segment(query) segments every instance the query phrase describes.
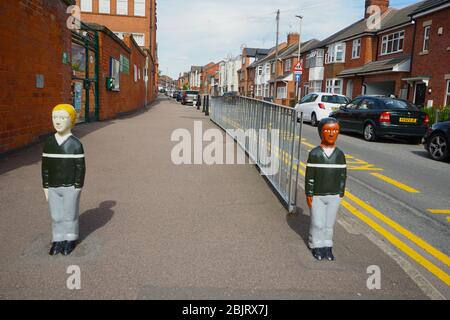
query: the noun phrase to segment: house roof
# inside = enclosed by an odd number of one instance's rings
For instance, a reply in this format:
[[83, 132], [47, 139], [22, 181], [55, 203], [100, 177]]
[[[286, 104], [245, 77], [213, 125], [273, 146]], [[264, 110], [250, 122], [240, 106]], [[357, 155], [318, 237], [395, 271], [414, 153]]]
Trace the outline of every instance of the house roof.
[[244, 54], [248, 57], [262, 57], [267, 55], [270, 51], [270, 49], [254, 48], [244, 48]]
[[[389, 9], [382, 17], [380, 29], [377, 30], [369, 29], [367, 25], [367, 19], [361, 19], [325, 39], [309, 50], [311, 50], [323, 47], [336, 42], [343, 41], [362, 34], [375, 34], [394, 27], [402, 25], [411, 21], [410, 14], [424, 4], [427, 0], [425, 0], [400, 9]], [[428, 0], [429, 1], [438, 1], [436, 0]]]
[[199, 71], [201, 72], [203, 67], [201, 66], [191, 66], [191, 72], [195, 71]]
[[[271, 48], [269, 53], [264, 58], [257, 60], [251, 64], [246, 68], [249, 68], [256, 67], [256, 66], [265, 62], [270, 61], [275, 57], [276, 53], [276, 47], [272, 47], [274, 48]], [[286, 42], [284, 42], [278, 45], [278, 53], [279, 55], [284, 52], [285, 49], [286, 51]]]
[[358, 74], [358, 75], [370, 73], [381, 72], [409, 72], [410, 68], [411, 58], [410, 56], [401, 56], [403, 57], [398, 57], [390, 59], [384, 60], [375, 61], [368, 63], [363, 66], [355, 68], [346, 69], [337, 75], [340, 77], [353, 76]]
[[450, 4], [450, 0], [428, 0], [423, 2], [422, 1], [421, 5], [416, 8], [410, 15], [410, 16], [418, 14], [441, 6], [445, 4]]
[[[298, 43], [295, 43], [286, 49], [279, 57], [281, 59], [295, 57], [298, 55]], [[301, 43], [301, 53], [304, 53], [308, 51], [313, 47], [317, 45], [320, 41], [316, 39], [312, 39], [305, 42]]]

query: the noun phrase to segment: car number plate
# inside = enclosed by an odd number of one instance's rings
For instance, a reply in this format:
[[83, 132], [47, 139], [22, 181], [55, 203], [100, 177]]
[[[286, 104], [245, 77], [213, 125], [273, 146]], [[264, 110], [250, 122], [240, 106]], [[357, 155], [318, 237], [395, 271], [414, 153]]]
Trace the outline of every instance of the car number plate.
[[417, 118], [400, 118], [400, 123], [409, 123], [416, 124], [417, 122]]
[[335, 111], [339, 109], [338, 107], [333, 107], [331, 108], [333, 112], [334, 111]]

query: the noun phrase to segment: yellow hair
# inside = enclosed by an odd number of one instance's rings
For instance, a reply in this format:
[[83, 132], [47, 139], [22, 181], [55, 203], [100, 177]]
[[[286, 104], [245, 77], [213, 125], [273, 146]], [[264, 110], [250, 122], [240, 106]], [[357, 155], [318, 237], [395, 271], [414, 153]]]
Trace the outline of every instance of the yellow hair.
[[68, 104], [60, 104], [54, 107], [52, 112], [62, 110], [66, 111], [69, 115], [71, 120], [72, 126], [72, 127], [75, 125], [76, 121], [77, 114], [76, 111], [72, 105]]

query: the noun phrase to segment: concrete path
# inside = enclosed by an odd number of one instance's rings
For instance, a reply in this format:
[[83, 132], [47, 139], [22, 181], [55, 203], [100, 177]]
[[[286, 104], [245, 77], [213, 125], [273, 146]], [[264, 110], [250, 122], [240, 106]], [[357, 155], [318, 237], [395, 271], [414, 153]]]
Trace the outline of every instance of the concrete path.
[[[9, 299], [240, 299], [427, 299], [422, 291], [393, 260], [363, 235], [349, 233], [337, 223], [335, 233], [335, 262], [316, 262], [306, 246], [309, 217], [307, 211], [290, 217], [256, 169], [250, 165], [173, 165], [170, 155], [175, 142], [169, 140], [174, 129], [185, 128], [192, 132], [195, 119], [202, 121], [204, 129], [217, 127], [200, 112], [162, 98], [148, 110], [117, 120], [77, 126], [73, 131], [83, 142], [87, 159], [86, 185], [82, 192], [80, 214], [81, 242], [72, 255], [51, 257], [47, 254], [51, 239], [51, 223], [46, 202], [41, 188], [40, 167], [42, 145], [36, 145], [0, 160], [0, 299]], [[381, 290], [367, 290], [367, 266], [381, 266]], [[81, 270], [81, 290], [67, 290], [67, 268], [76, 264]]]

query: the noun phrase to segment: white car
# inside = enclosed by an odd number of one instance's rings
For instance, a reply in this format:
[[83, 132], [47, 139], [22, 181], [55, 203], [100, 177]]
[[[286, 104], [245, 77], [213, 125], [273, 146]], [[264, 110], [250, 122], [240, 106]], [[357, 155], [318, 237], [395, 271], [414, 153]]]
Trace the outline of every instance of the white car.
[[341, 105], [346, 105], [350, 100], [346, 96], [338, 94], [315, 92], [308, 94], [302, 98], [295, 108], [299, 113], [303, 111], [303, 117], [304, 121], [312, 122], [310, 123], [314, 126], [317, 126], [320, 120], [329, 116], [331, 112], [338, 110]]

